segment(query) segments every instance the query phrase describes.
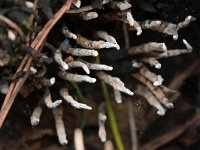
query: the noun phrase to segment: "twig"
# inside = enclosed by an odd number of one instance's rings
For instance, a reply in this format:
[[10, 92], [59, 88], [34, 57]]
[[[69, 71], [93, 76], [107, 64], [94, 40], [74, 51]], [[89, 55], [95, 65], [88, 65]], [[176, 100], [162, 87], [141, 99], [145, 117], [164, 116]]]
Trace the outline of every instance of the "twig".
[[123, 29], [124, 37], [125, 47], [127, 50], [130, 46], [129, 34], [126, 23], [123, 23]]
[[194, 115], [191, 119], [186, 121], [186, 122], [170, 131], [169, 131], [166, 133], [160, 136], [157, 137], [159, 138], [155, 138], [142, 146], [140, 149], [141, 150], [153, 150], [157, 149], [162, 146], [168, 143], [174, 139], [178, 137], [182, 134], [193, 125], [199, 121], [200, 117], [200, 113], [198, 113]]
[[185, 71], [181, 72], [175, 76], [174, 77], [168, 86], [170, 88], [168, 89], [178, 90], [181, 85], [182, 81], [183, 81], [189, 76], [198, 68], [200, 67], [200, 62], [198, 58], [197, 60], [192, 63]]
[[[23, 71], [27, 72], [25, 76], [20, 79], [16, 82], [12, 82], [10, 86], [3, 104], [0, 113], [0, 129], [12, 105], [17, 94], [28, 76], [28, 71], [30, 66], [32, 62], [32, 57], [28, 54], [27, 54], [22, 61], [16, 72]], [[44, 27], [39, 33], [32, 43], [31, 46], [35, 51], [39, 51], [39, 49], [46, 38], [48, 34], [52, 28], [56, 23], [62, 16], [66, 11], [68, 11], [71, 5], [72, 1], [70, 0], [69, 0], [64, 3], [64, 4], [60, 9], [55, 15], [53, 19], [49, 20]]]
[[117, 150], [124, 150], [124, 146], [122, 142], [122, 141], [118, 128], [116, 121], [115, 115], [113, 110], [112, 106], [108, 93], [107, 87], [104, 81], [101, 81], [101, 84], [104, 97], [107, 109], [109, 120], [111, 128], [113, 133], [117, 148], [119, 149]]
[[133, 104], [131, 100], [129, 100], [128, 103], [128, 111], [129, 125], [130, 129], [131, 141], [131, 146], [132, 150], [138, 150], [137, 136], [137, 132], [135, 122], [134, 116], [133, 112], [134, 114], [133, 108]]
[[9, 89], [11, 89], [12, 94], [8, 93], [10, 94], [10, 96], [8, 100], [4, 105], [5, 106], [1, 109], [0, 114], [0, 128], [1, 128], [4, 121], [10, 109], [10, 108], [12, 105], [16, 96], [20, 89], [21, 88], [16, 88], [17, 86], [21, 87], [23, 85], [29, 74], [28, 72], [27, 72], [24, 77], [19, 80], [22, 82], [18, 82], [18, 85], [17, 83], [15, 87], [14, 83]]

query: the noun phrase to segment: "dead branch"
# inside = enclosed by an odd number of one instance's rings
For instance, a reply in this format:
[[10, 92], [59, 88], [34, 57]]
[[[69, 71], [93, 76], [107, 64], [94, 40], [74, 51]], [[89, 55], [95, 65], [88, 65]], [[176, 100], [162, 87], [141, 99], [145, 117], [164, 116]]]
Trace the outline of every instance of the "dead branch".
[[200, 113], [195, 114], [191, 119], [190, 119], [178, 126], [164, 134], [155, 138], [152, 140], [148, 142], [142, 146], [141, 145], [140, 150], [153, 150], [157, 149], [162, 146], [166, 144], [175, 139], [181, 135], [188, 129], [200, 120]]

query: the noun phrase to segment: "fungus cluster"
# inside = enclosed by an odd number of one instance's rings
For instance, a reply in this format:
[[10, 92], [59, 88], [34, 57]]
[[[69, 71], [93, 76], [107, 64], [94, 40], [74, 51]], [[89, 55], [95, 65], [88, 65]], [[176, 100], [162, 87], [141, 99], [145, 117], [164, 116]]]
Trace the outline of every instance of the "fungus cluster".
[[[167, 97], [167, 94], [175, 92], [162, 84], [164, 80], [162, 76], [151, 71], [148, 67], [153, 67], [157, 69], [161, 69], [161, 64], [159, 59], [192, 52], [192, 46], [183, 38], [183, 43], [186, 49], [168, 49], [165, 43], [159, 43], [156, 41], [152, 41], [138, 45], [129, 46], [128, 49], [122, 48], [116, 38], [109, 33], [109, 29], [92, 29], [93, 35], [85, 35], [81, 32], [71, 27], [63, 26], [62, 30], [59, 34], [65, 35], [64, 41], [58, 41], [59, 45], [55, 45], [47, 41], [40, 47], [40, 51], [36, 52], [30, 46], [31, 41], [35, 38], [36, 32], [30, 28], [37, 27], [37, 23], [39, 19], [38, 13], [44, 13], [49, 19], [54, 17], [52, 9], [50, 5], [50, 1], [39, 0], [39, 2], [24, 1], [22, 2], [13, 2], [16, 6], [8, 12], [6, 4], [10, 2], [5, 3], [3, 10], [0, 14], [0, 44], [0, 73], [1, 77], [0, 84], [0, 90], [2, 94], [6, 94], [8, 90], [10, 83], [24, 76], [24, 72], [13, 73], [21, 61], [23, 56], [27, 53], [33, 57], [33, 62], [29, 70], [29, 76], [23, 87], [21, 88], [20, 93], [23, 97], [28, 97], [32, 92], [42, 91], [39, 98], [38, 103], [33, 110], [30, 119], [32, 126], [38, 125], [41, 119], [41, 115], [45, 107], [51, 109], [54, 117], [57, 134], [60, 144], [64, 145], [68, 142], [63, 119], [63, 108], [62, 103], [67, 103], [77, 109], [85, 109], [89, 111], [93, 108], [88, 104], [78, 102], [71, 94], [68, 88], [69, 84], [65, 84], [71, 82], [87, 82], [84, 84], [95, 84], [97, 80], [103, 81], [108, 85], [112, 87], [114, 98], [117, 103], [122, 103], [123, 95], [122, 97], [121, 92], [133, 97], [134, 93], [142, 96], [147, 100], [149, 104], [156, 108], [158, 115], [164, 115], [167, 109], [173, 108], [173, 105]], [[106, 0], [99, 1], [96, 7], [94, 4], [86, 5], [79, 0], [73, 0], [70, 10], [66, 11], [66, 15], [81, 20], [84, 25], [90, 24], [90, 21], [97, 22], [102, 21], [109, 22], [124, 23], [127, 30], [134, 33], [139, 36], [148, 29], [168, 35], [172, 35], [174, 40], [179, 39], [178, 32], [179, 30], [188, 26], [190, 22], [197, 20], [191, 16], [187, 16], [185, 20], [177, 24], [172, 23], [160, 20], [152, 20], [136, 21], [133, 16], [132, 4], [126, 0], [122, 1]], [[130, 73], [130, 76], [139, 81], [134, 89], [128, 89], [121, 79], [111, 73], [114, 68], [110, 65], [102, 64], [98, 61], [100, 52], [110, 50], [116, 50], [120, 55], [120, 51], [127, 51], [128, 55], [132, 58], [132, 66], [135, 70]], [[98, 134], [101, 141], [106, 142], [105, 147], [113, 147], [106, 138], [106, 133], [105, 122], [107, 117], [103, 102], [99, 106], [98, 122], [99, 126], [99, 130]], [[75, 132], [75, 146], [77, 150], [83, 149], [83, 139], [81, 130], [77, 129]], [[14, 17], [19, 16], [25, 21], [18, 22]], [[135, 59], [138, 55], [142, 55], [139, 59]], [[51, 89], [56, 85], [56, 91]], [[81, 68], [81, 71], [76, 71], [77, 68]], [[68, 24], [74, 20], [68, 20]], [[49, 70], [51, 70], [51, 74], [49, 76]], [[12, 13], [17, 12], [16, 16]]]

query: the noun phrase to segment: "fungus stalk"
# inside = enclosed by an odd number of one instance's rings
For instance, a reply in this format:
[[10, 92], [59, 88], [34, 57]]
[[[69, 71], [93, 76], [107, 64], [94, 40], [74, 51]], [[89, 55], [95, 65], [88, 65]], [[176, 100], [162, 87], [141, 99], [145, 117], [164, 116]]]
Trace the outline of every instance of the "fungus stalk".
[[76, 39], [77, 44], [83, 47], [93, 49], [97, 49], [110, 48], [114, 48], [119, 49], [119, 45], [118, 44], [102, 41], [104, 40], [94, 41], [90, 40], [83, 37], [79, 34], [77, 40]]
[[52, 110], [53, 112], [53, 114], [55, 122], [56, 130], [58, 138], [59, 141], [61, 145], [66, 145], [68, 142], [66, 133], [64, 123], [62, 118], [63, 114], [63, 110], [62, 107], [58, 107]]
[[105, 142], [106, 140], [106, 135], [105, 122], [107, 119], [106, 114], [105, 116], [105, 112], [104, 108], [105, 110], [104, 106], [105, 107], [104, 103], [103, 103], [99, 105], [98, 110], [98, 121], [99, 127], [98, 134], [101, 141], [101, 142]]
[[96, 79], [94, 78], [92, 78], [86, 75], [82, 75], [74, 74], [62, 71], [59, 71], [57, 74], [59, 77], [65, 80], [77, 82], [84, 82], [95, 83], [96, 81]]
[[62, 100], [57, 100], [54, 102], [52, 102], [51, 95], [49, 88], [47, 88], [46, 86], [44, 95], [43, 98], [44, 96], [44, 101], [47, 107], [52, 109], [57, 107], [58, 106], [62, 103]]
[[76, 56], [91, 56], [95, 57], [98, 56], [98, 52], [94, 50], [89, 49], [75, 48], [69, 48], [66, 50], [64, 50], [65, 53], [70, 54]]
[[84, 137], [83, 139], [83, 134], [81, 129], [75, 129], [74, 134], [74, 140], [75, 146], [75, 150], [85, 150], [84, 143], [84, 139], [83, 141]]
[[99, 79], [103, 80], [103, 81], [117, 90], [118, 90], [125, 93], [129, 95], [133, 95], [133, 92], [132, 92], [124, 86], [124, 84], [119, 78], [115, 77], [113, 77], [101, 71], [102, 72], [98, 72], [97, 75]]
[[122, 103], [122, 101], [121, 92], [119, 90], [113, 89], [114, 93], [114, 97], [116, 102], [118, 103]]
[[68, 63], [68, 65], [70, 68], [79, 67], [83, 68], [84, 71], [88, 74], [90, 74], [90, 71], [86, 64], [82, 63], [84, 62], [76, 61], [72, 61]]
[[66, 102], [70, 103], [73, 107], [80, 109], [85, 109], [90, 110], [93, 109], [89, 106], [85, 104], [81, 103], [79, 103], [72, 98], [69, 94], [67, 89], [66, 88], [62, 88], [60, 91], [60, 94]]
[[33, 111], [30, 119], [32, 127], [33, 126], [35, 126], [39, 124], [41, 115], [42, 114], [42, 110], [41, 101], [39, 101], [37, 105], [34, 109]]

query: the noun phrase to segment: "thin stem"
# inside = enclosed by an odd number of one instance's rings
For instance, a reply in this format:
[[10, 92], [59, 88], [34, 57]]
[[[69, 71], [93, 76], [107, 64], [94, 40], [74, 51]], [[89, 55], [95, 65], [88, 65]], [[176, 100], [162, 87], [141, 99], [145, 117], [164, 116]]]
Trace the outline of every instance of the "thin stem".
[[134, 117], [133, 104], [131, 100], [129, 100], [128, 103], [128, 112], [129, 124], [131, 139], [131, 146], [132, 150], [138, 150], [137, 133], [135, 121]]
[[[114, 136], [115, 142], [118, 149], [119, 150], [124, 150], [124, 146], [121, 138], [117, 124], [116, 119], [112, 106], [108, 92], [107, 86], [106, 85], [104, 81], [101, 81], [101, 85], [104, 98], [108, 114], [108, 116], [112, 132]], [[100, 63], [100, 59], [98, 55], [96, 58], [96, 63]]]
[[22, 40], [25, 40], [25, 35], [21, 28], [14, 22], [5, 16], [4, 16], [0, 14], [0, 20], [4, 22], [12, 28], [16, 30], [19, 34], [21, 36]]
[[[78, 85], [79, 84], [77, 84], [74, 82], [70, 82], [75, 89], [79, 99], [81, 103], [84, 103], [86, 98], [84, 97], [81, 90]], [[81, 123], [81, 129], [83, 130], [85, 128], [87, 121], [88, 116], [88, 112], [85, 110], [83, 110], [83, 115]]]
[[119, 150], [124, 150], [124, 146], [120, 135], [119, 130], [117, 125], [115, 116], [112, 106], [109, 96], [108, 92], [107, 87], [104, 81], [101, 81], [101, 83], [103, 94], [105, 100], [106, 106], [108, 113], [109, 120], [110, 124], [114, 137], [116, 145], [118, 149]]

